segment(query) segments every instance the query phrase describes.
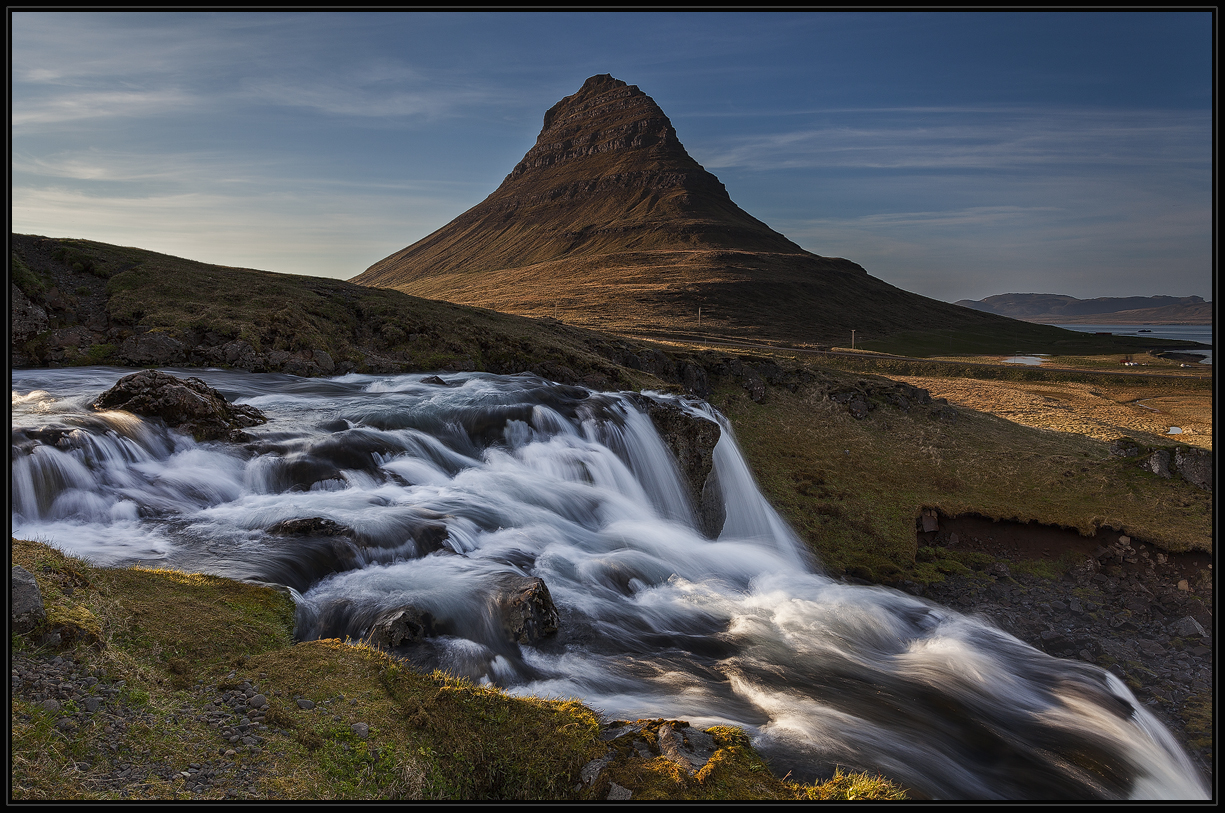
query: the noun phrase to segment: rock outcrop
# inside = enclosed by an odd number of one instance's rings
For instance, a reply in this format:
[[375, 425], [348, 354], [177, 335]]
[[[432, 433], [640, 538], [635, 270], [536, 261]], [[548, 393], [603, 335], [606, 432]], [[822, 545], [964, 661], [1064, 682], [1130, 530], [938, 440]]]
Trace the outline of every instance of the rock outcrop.
[[11, 629], [13, 633], [22, 634], [31, 632], [41, 623], [46, 620], [46, 613], [35, 577], [21, 566], [13, 566], [11, 578]]
[[725, 514], [721, 491], [713, 465], [713, 451], [721, 435], [720, 426], [713, 421], [693, 415], [678, 406], [660, 402], [640, 396], [636, 401], [650, 419], [676, 461], [688, 492], [689, 499], [700, 529], [709, 538], [717, 538], [722, 530]]
[[1177, 448], [1174, 455], [1175, 466], [1183, 478], [1200, 488], [1207, 490], [1211, 490], [1213, 486], [1213, 452], [1198, 448]]
[[122, 378], [109, 390], [97, 398], [91, 405], [94, 410], [122, 410], [146, 417], [158, 418], [168, 426], [192, 435], [199, 441], [216, 440], [242, 441], [250, 439], [244, 429], [266, 423], [267, 419], [258, 409], [247, 405], [232, 404], [217, 391], [195, 377], [183, 379], [155, 370], [145, 370]]

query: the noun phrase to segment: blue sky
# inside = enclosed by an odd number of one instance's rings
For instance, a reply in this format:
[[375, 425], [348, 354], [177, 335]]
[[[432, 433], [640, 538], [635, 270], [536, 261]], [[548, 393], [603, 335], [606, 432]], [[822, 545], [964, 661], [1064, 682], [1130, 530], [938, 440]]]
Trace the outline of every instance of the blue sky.
[[816, 254], [852, 258], [875, 276], [910, 291], [949, 301], [1012, 292], [1059, 293], [1082, 297], [1147, 295], [1212, 296], [1212, 16], [1210, 12], [414, 13], [136, 13], [20, 12], [12, 13], [12, 229], [21, 232], [131, 245], [213, 263], [346, 279], [440, 227], [490, 194], [534, 142], [547, 109], [593, 74], [609, 73], [649, 93], [669, 116], [689, 154], [721, 179], [741, 207]]

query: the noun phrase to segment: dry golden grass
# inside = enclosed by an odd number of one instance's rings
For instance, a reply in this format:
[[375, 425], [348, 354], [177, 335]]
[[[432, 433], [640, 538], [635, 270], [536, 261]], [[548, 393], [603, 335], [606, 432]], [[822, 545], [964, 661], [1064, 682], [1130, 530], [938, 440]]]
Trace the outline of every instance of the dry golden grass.
[[[1202, 390], [1181, 391], [1177, 382], [1128, 386], [1051, 381], [1027, 382], [905, 376], [894, 376], [898, 380], [929, 390], [934, 397], [947, 398], [950, 403], [999, 416], [1021, 425], [1082, 435], [1107, 442], [1126, 434], [1150, 444], [1182, 443], [1208, 449], [1212, 448], [1212, 395]], [[1168, 435], [1170, 427], [1182, 428], [1182, 434]]]

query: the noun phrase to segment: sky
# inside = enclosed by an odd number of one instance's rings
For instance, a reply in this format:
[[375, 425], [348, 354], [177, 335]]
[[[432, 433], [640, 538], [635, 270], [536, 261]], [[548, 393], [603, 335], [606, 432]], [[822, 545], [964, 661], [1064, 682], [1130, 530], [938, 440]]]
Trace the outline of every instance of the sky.
[[1213, 297], [1213, 16], [1210, 11], [962, 12], [72, 12], [31, 10], [10, 12], [12, 231], [133, 246], [215, 264], [347, 279], [444, 225], [491, 193], [535, 142], [546, 110], [594, 74], [611, 74], [650, 95], [668, 115], [689, 154], [719, 178], [740, 207], [815, 254], [850, 258], [890, 284], [946, 302], [1009, 293], [1058, 293], [1082, 298], [1156, 295]]

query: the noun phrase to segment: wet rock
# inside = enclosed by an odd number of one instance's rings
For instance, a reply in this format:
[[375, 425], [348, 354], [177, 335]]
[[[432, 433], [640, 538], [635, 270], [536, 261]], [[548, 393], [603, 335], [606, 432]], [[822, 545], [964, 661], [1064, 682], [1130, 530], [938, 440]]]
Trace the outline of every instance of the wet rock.
[[726, 519], [722, 497], [713, 468], [713, 451], [721, 435], [720, 427], [713, 421], [693, 415], [678, 406], [641, 398], [637, 403], [647, 414], [677, 463], [687, 488], [691, 505], [695, 510], [700, 530], [709, 538], [717, 538]]
[[510, 576], [502, 580], [495, 598], [504, 628], [515, 643], [532, 643], [557, 632], [560, 621], [559, 615], [546, 585], [542, 579], [530, 577]]
[[33, 575], [20, 566], [13, 566], [11, 580], [11, 627], [13, 632], [20, 634], [29, 633], [47, 618], [37, 583]]
[[193, 435], [199, 441], [222, 439], [236, 441], [248, 439], [243, 429], [265, 423], [267, 419], [258, 409], [245, 405], [231, 404], [218, 392], [196, 377], [183, 379], [155, 370], [145, 370], [122, 378], [91, 405], [94, 410], [124, 410], [141, 416], [159, 418], [169, 426]]
[[268, 528], [268, 533], [279, 536], [346, 536], [351, 533], [350, 529], [332, 520], [321, 517], [311, 517], [281, 521]]
[[390, 648], [417, 644], [436, 634], [434, 617], [429, 613], [409, 605], [386, 612], [375, 621], [368, 636], [368, 641], [375, 646]]

